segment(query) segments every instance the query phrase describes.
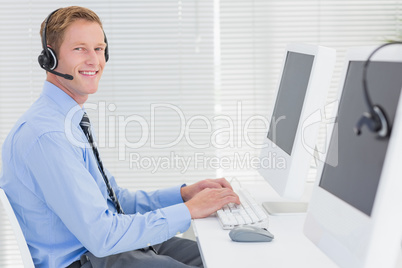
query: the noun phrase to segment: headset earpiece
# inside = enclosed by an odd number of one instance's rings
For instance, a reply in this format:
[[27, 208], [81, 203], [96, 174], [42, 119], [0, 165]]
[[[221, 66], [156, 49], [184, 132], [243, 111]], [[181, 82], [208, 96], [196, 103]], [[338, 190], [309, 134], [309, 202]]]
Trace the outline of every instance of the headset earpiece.
[[41, 67], [46, 70], [51, 71], [49, 70], [54, 70], [57, 66], [58, 63], [56, 55], [54, 51], [49, 47], [46, 48], [46, 49], [48, 53], [47, 54], [45, 50], [42, 50], [42, 51], [38, 58], [38, 61]]
[[108, 42], [107, 39], [105, 32], [103, 30], [104, 36], [104, 42], [106, 43], [105, 54], [105, 62], [108, 62], [109, 58]]
[[361, 133], [361, 129], [363, 125], [366, 125], [371, 132], [373, 132], [377, 133], [377, 137], [379, 138], [383, 138], [387, 137], [390, 131], [389, 130], [389, 125], [385, 113], [381, 107], [377, 105], [375, 105], [371, 108], [373, 108], [373, 112], [372, 113], [366, 112], [364, 113], [357, 123], [354, 129], [355, 133], [358, 135], [362, 134]]
[[373, 108], [376, 117], [375, 121], [379, 123], [376, 123], [375, 130], [379, 138], [384, 138], [388, 136], [390, 131], [389, 126], [388, 120], [384, 111], [380, 106], [376, 105], [374, 105]]

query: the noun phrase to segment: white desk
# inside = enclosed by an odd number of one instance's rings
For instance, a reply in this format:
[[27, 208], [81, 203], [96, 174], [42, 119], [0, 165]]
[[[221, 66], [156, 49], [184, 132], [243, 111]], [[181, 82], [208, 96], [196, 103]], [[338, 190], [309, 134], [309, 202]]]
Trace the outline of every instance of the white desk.
[[[229, 231], [222, 229], [216, 217], [211, 217], [203, 219], [194, 220], [193, 227], [203, 258], [205, 264], [207, 268], [233, 268], [237, 267], [246, 268], [271, 267], [276, 268], [280, 267], [289, 268], [299, 267], [314, 268], [327, 268], [338, 267], [311, 242], [304, 236], [303, 229], [305, 214], [300, 215], [284, 216], [270, 216], [268, 229], [275, 235], [275, 239], [271, 242], [267, 243], [243, 243], [233, 242], [228, 235]], [[254, 197], [258, 201], [271, 201], [270, 196], [277, 198], [267, 184], [262, 183], [251, 187], [244, 186]]]

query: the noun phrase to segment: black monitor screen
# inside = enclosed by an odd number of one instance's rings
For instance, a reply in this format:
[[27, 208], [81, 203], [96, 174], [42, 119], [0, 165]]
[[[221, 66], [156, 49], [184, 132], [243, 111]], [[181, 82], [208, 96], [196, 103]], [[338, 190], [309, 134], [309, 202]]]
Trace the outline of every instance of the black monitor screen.
[[[349, 64], [338, 111], [337, 124], [332, 135], [326, 160], [319, 185], [327, 191], [369, 216], [371, 214], [381, 174], [383, 164], [387, 149], [389, 138], [377, 139], [376, 134], [370, 131], [367, 126], [363, 126], [361, 135], [357, 136], [354, 132], [354, 128], [357, 122], [368, 109], [363, 93], [362, 78], [364, 61], [353, 61]], [[368, 69], [367, 76], [368, 91], [373, 102], [383, 108], [392, 126], [394, 119], [402, 85], [402, 63], [390, 62], [371, 62]]]
[[288, 52], [286, 58], [275, 105], [271, 120], [267, 138], [275, 144], [288, 154], [291, 155], [292, 150], [297, 129], [299, 122], [302, 109], [314, 59], [314, 55], [309, 55], [293, 52]]

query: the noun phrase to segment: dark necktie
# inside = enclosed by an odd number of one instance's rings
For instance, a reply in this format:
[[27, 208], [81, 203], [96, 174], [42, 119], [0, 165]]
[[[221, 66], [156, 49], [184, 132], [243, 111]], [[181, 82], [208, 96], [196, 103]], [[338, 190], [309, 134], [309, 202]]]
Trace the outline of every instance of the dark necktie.
[[[80, 125], [89, 142], [94, 153], [96, 159], [98, 163], [98, 167], [103, 177], [105, 184], [106, 184], [109, 196], [115, 205], [116, 208], [118, 213], [123, 214], [124, 214], [124, 212], [111, 186], [106, 174], [105, 174], [102, 162], [100, 158], [98, 150], [95, 143], [94, 142], [93, 137], [91, 131], [91, 126], [90, 121], [88, 116], [85, 112], [80, 123]], [[157, 254], [158, 254], [154, 247], [150, 246], [148, 248], [153, 251]], [[144, 251], [147, 249], [145, 248], [144, 249], [140, 249]]]
[[91, 126], [89, 118], [85, 112], [80, 123], [80, 125], [90, 144], [96, 159], [98, 163], [98, 167], [103, 177], [105, 184], [106, 184], [108, 193], [110, 198], [113, 202], [114, 203], [118, 213], [123, 214], [124, 214], [124, 212], [110, 183], [108, 178], [104, 171], [103, 165], [99, 155], [99, 153], [95, 143], [94, 142], [93, 137], [91, 131]]

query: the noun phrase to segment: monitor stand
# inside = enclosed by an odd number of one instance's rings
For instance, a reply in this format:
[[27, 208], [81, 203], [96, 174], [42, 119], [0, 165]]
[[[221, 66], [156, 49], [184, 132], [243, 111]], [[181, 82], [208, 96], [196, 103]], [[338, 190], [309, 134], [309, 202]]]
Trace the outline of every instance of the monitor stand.
[[263, 208], [271, 215], [279, 215], [305, 213], [307, 212], [308, 204], [307, 202], [265, 202], [263, 203], [262, 204]]

